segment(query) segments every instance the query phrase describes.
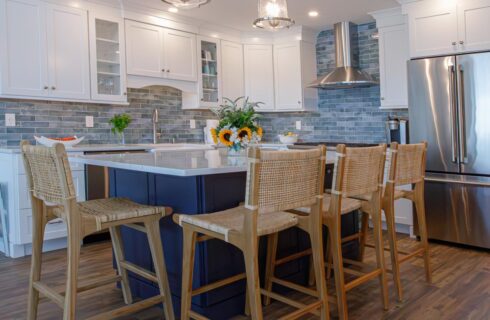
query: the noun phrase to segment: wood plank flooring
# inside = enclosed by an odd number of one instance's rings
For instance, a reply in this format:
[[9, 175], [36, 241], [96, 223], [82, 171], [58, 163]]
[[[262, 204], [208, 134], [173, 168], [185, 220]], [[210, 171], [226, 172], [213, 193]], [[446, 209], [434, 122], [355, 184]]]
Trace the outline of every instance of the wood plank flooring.
[[[404, 303], [396, 303], [392, 282], [389, 276], [390, 308], [387, 312], [383, 311], [378, 281], [374, 280], [351, 291], [347, 294], [350, 319], [411, 319], [422, 320], [426, 319], [437, 320], [468, 319], [485, 320], [490, 319], [490, 252], [482, 251], [431, 243], [431, 254], [433, 269], [433, 284], [429, 285], [425, 282], [422, 259], [417, 259], [403, 264], [401, 269], [404, 294]], [[30, 265], [30, 258], [10, 259], [0, 255], [0, 319], [26, 319], [27, 288]], [[81, 319], [123, 305], [122, 293], [113, 284], [80, 294], [77, 316]], [[110, 242], [83, 246], [81, 257], [80, 278], [81, 282], [100, 276], [113, 274]], [[63, 250], [43, 254], [43, 280], [62, 291], [66, 273], [66, 254]], [[43, 299], [39, 309], [39, 319], [60, 319], [62, 315], [61, 311], [55, 304]], [[275, 319], [293, 310], [277, 302], [264, 309], [265, 319]], [[162, 318], [158, 308], [153, 308], [122, 319], [152, 320]], [[418, 244], [415, 240], [404, 237], [400, 242], [400, 248], [409, 249]], [[291, 294], [294, 299], [306, 302], [310, 299], [299, 294]], [[367, 261], [374, 261], [374, 252], [367, 248]], [[331, 304], [332, 319], [336, 319], [335, 305]], [[333, 283], [329, 282], [329, 291], [333, 293]], [[237, 317], [236, 320], [246, 319], [246, 317]], [[313, 316], [303, 319], [317, 319]], [[390, 258], [387, 252], [387, 262]]]

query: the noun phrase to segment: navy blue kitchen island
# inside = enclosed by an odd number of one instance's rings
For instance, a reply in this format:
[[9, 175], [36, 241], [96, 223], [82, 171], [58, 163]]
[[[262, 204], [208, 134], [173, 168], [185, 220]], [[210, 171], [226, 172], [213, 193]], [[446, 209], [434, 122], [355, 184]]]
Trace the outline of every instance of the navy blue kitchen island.
[[[212, 171], [187, 170], [184, 175], [173, 171], [169, 174], [159, 173], [168, 171], [150, 170], [150, 166], [162, 166], [163, 161], [169, 166], [168, 160], [170, 156], [163, 154], [151, 155], [154, 159], [147, 159], [148, 155], [125, 155], [124, 159], [113, 156], [109, 159], [102, 156], [87, 156], [79, 162], [88, 164], [108, 166], [110, 174], [110, 197], [125, 197], [142, 204], [172, 207], [175, 213], [198, 214], [215, 212], [238, 206], [245, 198], [246, 174], [243, 162], [229, 161], [222, 156], [218, 162], [221, 169], [224, 161], [230, 170], [213, 170], [219, 172], [211, 175]], [[244, 272], [243, 254], [238, 249], [221, 241], [212, 240], [197, 244], [194, 272], [194, 286], [199, 287]], [[244, 312], [245, 298], [245, 280], [240, 281], [193, 298], [193, 309], [211, 319], [226, 319]], [[182, 263], [182, 234], [180, 226], [174, 223], [170, 216], [161, 220], [161, 235], [174, 307], [176, 315], [180, 314], [181, 277]], [[122, 232], [126, 260], [153, 271], [151, 256], [146, 235], [134, 229], [123, 227]], [[280, 233], [278, 254], [285, 256], [309, 248], [309, 241], [306, 235], [298, 229], [291, 229]], [[277, 267], [277, 276], [305, 284], [307, 282], [309, 257], [306, 257]], [[158, 294], [158, 289], [155, 284], [130, 272], [131, 289], [134, 296], [144, 298]], [[216, 156], [213, 161], [200, 155], [208, 151], [183, 152], [179, 161], [172, 162], [172, 165], [200, 168], [207, 165], [203, 162], [215, 162], [210, 167], [216, 166]], [[358, 226], [357, 213], [343, 216], [343, 230], [344, 236], [357, 232]], [[357, 257], [357, 241], [344, 244], [344, 253], [350, 257]], [[260, 246], [260, 262], [262, 271], [265, 263], [266, 239], [262, 239]], [[331, 184], [332, 164], [327, 169], [326, 186]], [[132, 161], [139, 164], [138, 168], [133, 169], [130, 165]]]

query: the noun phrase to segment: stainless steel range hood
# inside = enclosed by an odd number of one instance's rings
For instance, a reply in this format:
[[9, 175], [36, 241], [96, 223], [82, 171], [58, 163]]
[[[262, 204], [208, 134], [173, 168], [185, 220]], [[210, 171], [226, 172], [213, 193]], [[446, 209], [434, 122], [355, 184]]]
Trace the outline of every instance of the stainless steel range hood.
[[334, 25], [334, 31], [336, 51], [336, 63], [337, 67], [332, 71], [325, 75], [321, 76], [307, 87], [313, 88], [332, 89], [366, 87], [378, 85], [378, 82], [369, 74], [357, 68], [357, 64], [353, 64], [355, 56], [359, 56], [354, 51], [358, 51], [358, 47], [352, 40], [355, 25], [349, 22], [339, 22]]

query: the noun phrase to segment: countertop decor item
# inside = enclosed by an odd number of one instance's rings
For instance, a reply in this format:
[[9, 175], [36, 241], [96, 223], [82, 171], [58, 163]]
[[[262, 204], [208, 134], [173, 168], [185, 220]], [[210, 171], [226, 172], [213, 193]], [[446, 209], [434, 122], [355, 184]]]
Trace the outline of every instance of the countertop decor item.
[[60, 138], [48, 138], [43, 136], [39, 137], [38, 136], [34, 136], [35, 140], [40, 144], [49, 147], [51, 147], [58, 143], [62, 143], [66, 147], [72, 147], [78, 144], [82, 141], [84, 140], [84, 136], [79, 138], [76, 136]]
[[121, 138], [121, 143], [125, 145], [125, 141], [124, 130], [131, 124], [132, 120], [131, 116], [127, 114], [124, 113], [119, 115], [115, 115], [109, 120], [109, 124], [111, 124], [112, 128], [111, 127], [111, 132], [120, 136]]
[[197, 8], [210, 2], [212, 0], [162, 0], [163, 2], [171, 5], [177, 8], [182, 9], [190, 9]]
[[298, 139], [298, 135], [292, 132], [286, 132], [283, 134], [278, 135], [280, 142], [284, 144], [292, 144], [297, 143]]
[[[241, 97], [234, 100], [224, 98], [225, 104], [212, 110], [217, 116], [219, 120], [219, 125], [215, 128], [211, 128], [211, 132], [214, 142], [227, 147], [232, 151], [230, 155], [244, 149], [249, 145], [257, 144], [261, 141], [263, 134], [263, 129], [258, 125], [256, 121], [259, 117], [255, 109], [257, 108], [260, 103], [255, 103], [249, 102], [248, 98]], [[238, 105], [241, 100], [243, 105]]]
[[288, 13], [287, 0], [258, 0], [258, 13], [259, 17], [253, 22], [253, 26], [257, 28], [266, 29], [271, 31], [275, 31], [280, 29], [287, 28], [295, 24], [295, 21], [289, 17]]

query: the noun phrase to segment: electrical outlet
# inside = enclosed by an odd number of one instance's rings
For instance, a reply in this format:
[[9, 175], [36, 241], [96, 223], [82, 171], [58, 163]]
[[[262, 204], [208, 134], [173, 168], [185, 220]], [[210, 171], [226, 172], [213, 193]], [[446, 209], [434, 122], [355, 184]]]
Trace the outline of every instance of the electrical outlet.
[[93, 128], [94, 126], [94, 117], [92, 116], [86, 116], [85, 119], [85, 124], [87, 128]]
[[15, 127], [16, 125], [16, 121], [15, 114], [5, 114], [5, 126], [8, 127]]
[[296, 121], [296, 130], [301, 130], [302, 128], [302, 123], [299, 119], [299, 121]]
[[196, 122], [193, 118], [191, 121], [190, 119], [190, 127], [191, 129], [195, 129], [196, 127]]

